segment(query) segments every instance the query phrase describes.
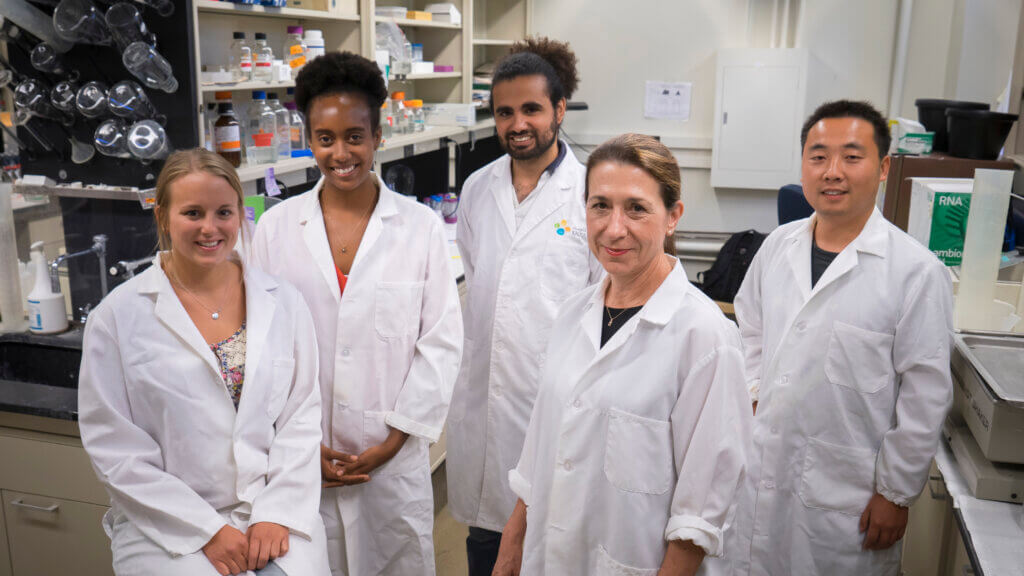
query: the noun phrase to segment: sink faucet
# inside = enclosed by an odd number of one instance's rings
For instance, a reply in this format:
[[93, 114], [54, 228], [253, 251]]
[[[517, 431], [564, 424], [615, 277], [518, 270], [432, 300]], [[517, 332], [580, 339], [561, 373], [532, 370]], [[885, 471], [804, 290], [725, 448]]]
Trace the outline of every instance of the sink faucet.
[[108, 287], [106, 273], [106, 246], [108, 238], [103, 234], [93, 236], [93, 245], [88, 249], [74, 253], [61, 255], [54, 259], [50, 264], [50, 276], [53, 292], [60, 292], [58, 272], [60, 265], [67, 260], [91, 254], [95, 254], [97, 256], [99, 263], [101, 290], [102, 297], [106, 296], [108, 292]]
[[126, 279], [134, 277], [136, 269], [151, 263], [155, 259], [155, 255], [149, 256], [134, 260], [126, 261], [124, 260], [118, 261], [116, 265], [110, 267], [109, 272], [110, 276], [117, 276], [123, 273]]

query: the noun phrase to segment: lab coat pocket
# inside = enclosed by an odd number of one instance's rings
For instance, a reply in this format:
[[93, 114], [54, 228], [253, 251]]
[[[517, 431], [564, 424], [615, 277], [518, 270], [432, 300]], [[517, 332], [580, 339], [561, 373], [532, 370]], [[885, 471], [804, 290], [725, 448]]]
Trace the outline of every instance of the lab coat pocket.
[[604, 546], [599, 546], [596, 551], [596, 561], [595, 572], [596, 576], [655, 576], [658, 572], [660, 568], [650, 568], [648, 569], [632, 567], [621, 563], [612, 558]]
[[604, 467], [605, 475], [611, 484], [623, 491], [656, 495], [665, 493], [671, 488], [674, 476], [671, 426], [669, 422], [646, 418], [612, 408], [609, 411]]
[[892, 353], [894, 338], [891, 334], [876, 332], [841, 322], [835, 320], [829, 342], [825, 366], [826, 377], [833, 383], [853, 389], [863, 393], [872, 394], [881, 390], [894, 380]]
[[854, 516], [860, 516], [874, 493], [874, 479], [877, 454], [873, 449], [835, 445], [813, 438], [808, 438], [804, 459], [804, 467], [799, 489], [799, 496], [805, 506], [835, 511]]
[[384, 338], [399, 338], [408, 336], [415, 333], [419, 326], [420, 320], [421, 305], [424, 282], [376, 282], [374, 320], [377, 333]]
[[[393, 458], [376, 469], [370, 472], [371, 479], [402, 475], [414, 470], [420, 462], [419, 454], [422, 444], [416, 437], [410, 436], [399, 451]], [[387, 412], [381, 411], [363, 411], [364, 423], [364, 438], [363, 449], [365, 450], [382, 442], [386, 439], [390, 431], [386, 423]], [[424, 466], [428, 466], [425, 456], [422, 462]]]
[[549, 299], [561, 302], [585, 287], [589, 274], [587, 262], [588, 247], [574, 238], [562, 237], [549, 241], [541, 258], [539, 285], [542, 295]]
[[272, 420], [276, 420], [281, 413], [287, 400], [288, 393], [291, 389], [295, 366], [295, 360], [286, 358], [281, 359], [274, 359], [272, 363], [271, 380], [268, 385], [270, 390], [267, 398], [266, 409], [268, 415]]

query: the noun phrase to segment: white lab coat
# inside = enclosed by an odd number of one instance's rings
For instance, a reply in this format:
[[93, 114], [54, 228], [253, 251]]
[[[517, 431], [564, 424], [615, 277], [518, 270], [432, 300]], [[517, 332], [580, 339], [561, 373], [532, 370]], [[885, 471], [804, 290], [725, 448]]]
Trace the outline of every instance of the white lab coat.
[[899, 568], [901, 542], [884, 551], [863, 551], [858, 521], [874, 492], [899, 505], [909, 506], [923, 489], [952, 397], [949, 357], [952, 323], [952, 290], [947, 270], [929, 251], [887, 221], [876, 209], [859, 235], [835, 259], [812, 290], [811, 261], [813, 217], [782, 226], [768, 237], [753, 261], [735, 301], [746, 357], [746, 371], [752, 397], [759, 400], [754, 426], [755, 445], [749, 481], [737, 517], [735, 574], [897, 575]]
[[518, 466], [508, 474], [513, 491], [528, 505], [522, 569], [523, 575], [575, 576], [656, 575], [670, 540], [691, 540], [709, 555], [723, 554], [723, 533], [730, 524], [750, 448], [752, 415], [743, 375], [743, 358], [738, 331], [713, 302], [689, 283], [679, 262], [641, 310], [600, 347], [601, 332], [606, 320], [603, 284], [589, 288], [567, 301], [552, 331], [535, 406]]
[[450, 256], [442, 222], [432, 210], [389, 189], [381, 181], [379, 200], [369, 219], [350, 272], [345, 290], [341, 296], [319, 200], [323, 179], [311, 191], [286, 201], [264, 214], [258, 225], [252, 248], [255, 263], [292, 283], [302, 292], [313, 314], [320, 355], [320, 380], [325, 444], [336, 450], [355, 455], [384, 441], [393, 427], [411, 435], [394, 458], [371, 474], [368, 484], [324, 489], [321, 511], [326, 523], [332, 573], [352, 576], [434, 574], [433, 502], [427, 445], [441, 435], [461, 357], [462, 326], [457, 285], [449, 269]]
[[462, 258], [467, 288], [464, 354], [448, 423], [446, 471], [450, 512], [461, 523], [501, 532], [517, 501], [507, 483], [507, 473], [517, 462], [538, 388], [539, 368], [543, 361], [552, 324], [566, 298], [598, 280], [604, 272], [587, 247], [584, 189], [585, 171], [566, 144], [566, 155], [553, 174], [544, 174], [529, 199], [530, 205], [521, 225], [517, 227], [509, 156], [505, 155], [472, 175], [466, 182], [460, 198], [457, 241]]
[[111, 496], [111, 510], [103, 521], [111, 538], [115, 573], [121, 576], [136, 575], [218, 574], [201, 549], [226, 522], [244, 533], [250, 524], [267, 521], [288, 527], [289, 552], [276, 562], [291, 576], [328, 574], [324, 528], [318, 512], [319, 484], [320, 399], [316, 379], [316, 347], [311, 316], [299, 292], [255, 269], [245, 268], [247, 342], [244, 384], [237, 413], [221, 375], [216, 357], [186, 312], [159, 263], [159, 257], [149, 269], [116, 289], [91, 313], [85, 330], [79, 385], [79, 422], [83, 444], [100, 479]]

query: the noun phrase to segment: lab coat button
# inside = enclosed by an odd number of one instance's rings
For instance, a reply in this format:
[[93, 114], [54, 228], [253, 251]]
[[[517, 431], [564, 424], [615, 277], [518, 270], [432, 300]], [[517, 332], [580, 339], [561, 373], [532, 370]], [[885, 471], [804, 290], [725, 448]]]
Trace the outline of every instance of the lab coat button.
[[493, 393], [495, 397], [501, 397], [502, 395], [502, 391], [500, 387], [495, 387]]
[[496, 351], [500, 352], [504, 350], [504, 344], [500, 341], [499, 341], [495, 343], [494, 347]]
[[767, 489], [773, 489], [775, 488], [775, 484], [773, 481], [769, 480], [765, 480], [763, 483], [763, 487]]
[[579, 409], [581, 406], [581, 401], [578, 399], [576, 399], [573, 403], [573, 407], [577, 409]]
[[806, 322], [802, 321], [801, 321], [796, 324], [797, 330], [802, 331], [806, 329]]
[[350, 354], [350, 349], [346, 348], [344, 349], [343, 349], [341, 353], [343, 357], [348, 357]]
[[563, 467], [567, 472], [573, 470], [573, 464], [570, 460], [566, 460], [563, 465]]
[[782, 376], [781, 379], [781, 383], [784, 384], [788, 384], [789, 378], [788, 380], [788, 376]]
[[774, 434], [778, 434], [779, 430], [778, 427], [773, 426], [770, 431]]

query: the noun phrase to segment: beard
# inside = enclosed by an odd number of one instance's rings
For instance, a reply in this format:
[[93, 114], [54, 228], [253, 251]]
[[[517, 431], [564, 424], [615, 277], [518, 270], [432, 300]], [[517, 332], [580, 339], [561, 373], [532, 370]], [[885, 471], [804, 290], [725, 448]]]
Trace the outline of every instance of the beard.
[[[504, 138], [499, 138], [499, 142], [503, 150], [512, 158], [516, 160], [523, 161], [533, 160], [542, 156], [547, 153], [557, 140], [557, 135], [561, 125], [554, 118], [545, 134], [539, 134], [532, 130], [517, 132], [507, 132]], [[512, 148], [510, 140], [513, 136], [517, 136], [529, 133], [533, 138], [535, 144], [532, 148], [524, 150], [517, 150]]]

